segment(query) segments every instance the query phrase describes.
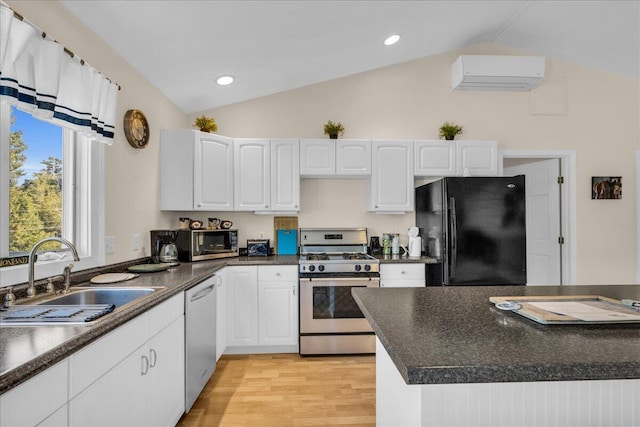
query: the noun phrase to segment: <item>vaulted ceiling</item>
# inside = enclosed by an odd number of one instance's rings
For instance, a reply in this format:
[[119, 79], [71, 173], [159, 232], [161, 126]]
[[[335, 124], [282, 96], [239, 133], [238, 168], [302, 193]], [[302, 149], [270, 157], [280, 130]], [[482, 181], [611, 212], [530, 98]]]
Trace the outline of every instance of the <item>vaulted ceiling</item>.
[[[640, 78], [640, 1], [562, 1], [558, 0], [494, 1], [314, 1], [310, 0], [268, 1], [199, 1], [101, 0], [89, 1], [61, 0], [62, 4], [102, 38], [136, 69], [186, 113], [196, 112], [432, 55], [479, 43], [493, 42], [636, 79]], [[228, 86], [217, 86], [215, 78], [228, 74], [235, 76], [235, 82]], [[393, 46], [385, 46], [382, 41], [391, 34], [400, 34], [401, 40]]]

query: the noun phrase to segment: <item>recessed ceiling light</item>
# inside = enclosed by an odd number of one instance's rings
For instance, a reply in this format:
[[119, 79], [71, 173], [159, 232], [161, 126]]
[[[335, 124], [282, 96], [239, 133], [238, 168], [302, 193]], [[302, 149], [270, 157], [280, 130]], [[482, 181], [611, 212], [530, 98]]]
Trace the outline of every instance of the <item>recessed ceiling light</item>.
[[399, 35], [395, 34], [390, 36], [385, 39], [384, 44], [388, 46], [392, 45], [399, 41], [400, 37]]
[[222, 86], [231, 84], [234, 80], [234, 77], [229, 75], [224, 75], [226, 76], [221, 76], [216, 79], [217, 84], [222, 85]]

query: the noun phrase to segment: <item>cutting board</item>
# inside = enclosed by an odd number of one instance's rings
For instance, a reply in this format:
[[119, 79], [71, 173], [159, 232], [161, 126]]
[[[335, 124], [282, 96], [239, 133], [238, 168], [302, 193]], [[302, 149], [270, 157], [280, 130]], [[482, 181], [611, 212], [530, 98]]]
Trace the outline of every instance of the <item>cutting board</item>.
[[490, 297], [490, 301], [500, 308], [499, 304], [512, 305], [508, 310], [541, 324], [592, 324], [615, 323], [640, 323], [640, 310], [622, 304], [619, 300], [597, 295], [566, 295], [562, 296], [514, 296]]
[[94, 277], [90, 279], [90, 282], [96, 284], [107, 284], [120, 282], [130, 280], [134, 278], [139, 277], [139, 275], [134, 273], [105, 273]]
[[298, 216], [274, 216], [274, 247], [277, 254], [278, 252], [278, 230], [298, 230]]

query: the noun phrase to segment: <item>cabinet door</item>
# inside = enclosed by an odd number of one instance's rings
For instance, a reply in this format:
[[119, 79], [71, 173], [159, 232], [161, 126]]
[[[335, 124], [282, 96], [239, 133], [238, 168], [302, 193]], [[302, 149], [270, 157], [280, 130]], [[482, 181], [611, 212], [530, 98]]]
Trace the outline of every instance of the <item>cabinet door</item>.
[[369, 211], [393, 213], [412, 211], [414, 206], [413, 151], [413, 141], [372, 141], [372, 175], [368, 183], [368, 193]]
[[236, 211], [265, 211], [270, 209], [270, 145], [269, 140], [263, 139], [236, 139], [234, 142], [234, 173], [235, 177], [234, 182], [234, 198]]
[[216, 273], [217, 278], [216, 313], [216, 360], [217, 362], [226, 349], [226, 327], [227, 323], [226, 314], [226, 307], [227, 303], [226, 290], [228, 286], [227, 281], [227, 269], [224, 268]]
[[414, 143], [414, 175], [427, 177], [436, 176], [455, 176], [457, 168], [456, 157], [456, 146], [455, 142], [447, 142], [432, 140], [416, 140]]
[[456, 141], [457, 153], [457, 164], [458, 174], [464, 176], [498, 176], [497, 155], [497, 142], [493, 141]]
[[278, 211], [299, 211], [300, 197], [299, 140], [285, 140], [271, 139], [271, 210]]
[[142, 377], [149, 368], [143, 358], [144, 352], [139, 348], [103, 376], [69, 402], [69, 427], [84, 427], [88, 426], [97, 427], [109, 427], [113, 426], [130, 427], [145, 425], [144, 411], [142, 410], [144, 401]]
[[258, 318], [259, 322], [259, 345], [297, 345], [298, 341], [298, 289], [297, 270], [295, 266], [258, 266], [259, 288], [258, 306], [259, 310]]
[[371, 140], [336, 140], [336, 175], [353, 176], [369, 176], [371, 173]]
[[145, 346], [142, 354], [148, 358], [149, 366], [147, 375], [143, 376], [143, 402], [146, 406], [144, 421], [146, 426], [172, 426], [177, 424], [185, 410], [185, 392], [184, 327], [184, 317], [180, 317], [149, 341]]
[[258, 344], [258, 318], [257, 320], [258, 308], [257, 303], [258, 297], [257, 266], [247, 266], [245, 267], [230, 267], [227, 273], [228, 281], [228, 285], [226, 290], [227, 304], [227, 331], [226, 338], [228, 347], [235, 346], [246, 346]]
[[[202, 132], [194, 131], [195, 145], [194, 153], [193, 178], [194, 210], [225, 211], [234, 209], [233, 196], [234, 181], [233, 166], [233, 139], [221, 136]], [[189, 173], [187, 170], [182, 173]]]
[[336, 169], [335, 159], [336, 157], [336, 151], [335, 140], [325, 139], [302, 139], [300, 142], [300, 176], [328, 176], [335, 175]]

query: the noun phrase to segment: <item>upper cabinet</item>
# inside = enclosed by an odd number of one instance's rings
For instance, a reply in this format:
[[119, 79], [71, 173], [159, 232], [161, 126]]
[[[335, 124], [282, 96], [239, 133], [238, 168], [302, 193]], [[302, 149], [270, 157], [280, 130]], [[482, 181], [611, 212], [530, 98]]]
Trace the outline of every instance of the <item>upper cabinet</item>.
[[234, 209], [233, 196], [233, 139], [224, 136], [192, 130], [161, 130], [160, 141], [160, 210], [194, 210], [225, 211]]
[[375, 139], [372, 143], [372, 172], [368, 182], [368, 210], [380, 213], [400, 213], [413, 211], [414, 203], [413, 147], [413, 141], [390, 140], [386, 141]]
[[371, 175], [371, 140], [323, 139], [302, 139], [300, 143], [300, 176], [305, 177], [362, 177]]
[[236, 211], [273, 212], [299, 212], [300, 191], [299, 158], [299, 141], [295, 139], [235, 139], [234, 144], [234, 164], [235, 181], [234, 198]]
[[270, 153], [270, 139], [234, 139], [234, 203], [236, 211], [266, 211], [270, 209], [271, 170]]
[[415, 153], [414, 172], [415, 176], [498, 176], [497, 155], [497, 141], [469, 141], [415, 140]]
[[299, 140], [285, 139], [271, 139], [271, 209], [275, 211], [300, 211], [300, 180], [299, 157]]

